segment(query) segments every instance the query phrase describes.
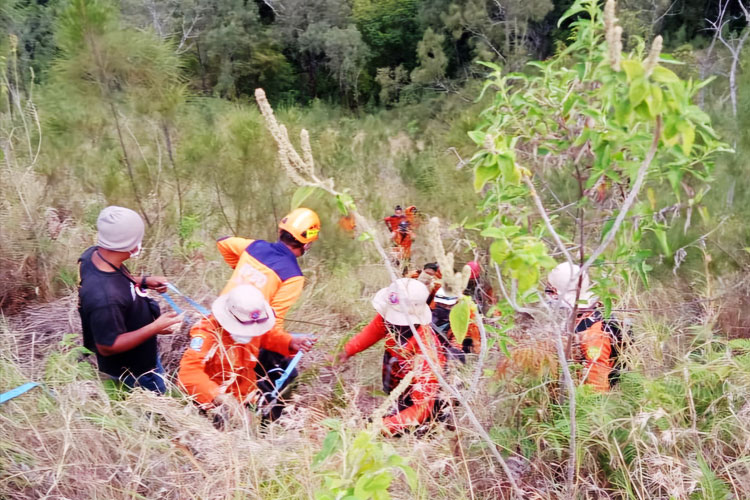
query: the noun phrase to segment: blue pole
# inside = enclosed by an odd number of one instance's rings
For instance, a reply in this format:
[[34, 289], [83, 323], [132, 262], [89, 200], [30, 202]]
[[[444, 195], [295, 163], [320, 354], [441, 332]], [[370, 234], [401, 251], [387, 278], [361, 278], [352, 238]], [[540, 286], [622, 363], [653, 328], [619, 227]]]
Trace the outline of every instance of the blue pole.
[[35, 387], [39, 385], [38, 383], [34, 382], [29, 382], [21, 386], [6, 392], [0, 395], [0, 404], [4, 403], [16, 397], [21, 395]]

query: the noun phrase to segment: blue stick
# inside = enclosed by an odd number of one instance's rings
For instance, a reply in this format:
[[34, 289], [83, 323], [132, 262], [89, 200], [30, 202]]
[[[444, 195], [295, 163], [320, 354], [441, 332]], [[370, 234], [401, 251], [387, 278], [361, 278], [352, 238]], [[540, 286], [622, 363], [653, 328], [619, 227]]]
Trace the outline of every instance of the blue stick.
[[168, 293], [169, 292], [164, 292], [160, 294], [164, 299], [173, 309], [177, 314], [182, 314], [183, 310], [177, 305]]
[[209, 316], [211, 313], [209, 310], [197, 302], [181, 292], [178, 288], [170, 283], [171, 284], [167, 284], [168, 288], [177, 294], [181, 296], [193, 307], [205, 316]]
[[7, 401], [23, 394], [33, 388], [39, 385], [38, 383], [34, 382], [29, 382], [21, 386], [6, 392], [0, 395], [0, 404], [7, 402]]
[[269, 398], [264, 406], [258, 408], [257, 413], [267, 415], [270, 411], [273, 404], [278, 398], [280, 390], [284, 383], [289, 377], [303, 355], [303, 351], [298, 351], [280, 378], [276, 382], [274, 389]]
[[273, 399], [278, 396], [278, 394], [285, 381], [286, 381], [293, 371], [303, 355], [303, 351], [298, 351], [295, 355], [282, 375], [276, 382], [274, 392], [272, 395]]

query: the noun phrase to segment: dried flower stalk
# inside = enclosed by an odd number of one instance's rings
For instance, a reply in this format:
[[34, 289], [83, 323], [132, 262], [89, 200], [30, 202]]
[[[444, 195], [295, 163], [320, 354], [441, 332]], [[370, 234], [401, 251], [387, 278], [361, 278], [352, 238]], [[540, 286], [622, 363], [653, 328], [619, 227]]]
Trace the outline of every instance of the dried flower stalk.
[[662, 49], [663, 41], [661, 34], [654, 39], [649, 53], [644, 63], [644, 68], [646, 76], [650, 76], [651, 73], [658, 63], [660, 55]]

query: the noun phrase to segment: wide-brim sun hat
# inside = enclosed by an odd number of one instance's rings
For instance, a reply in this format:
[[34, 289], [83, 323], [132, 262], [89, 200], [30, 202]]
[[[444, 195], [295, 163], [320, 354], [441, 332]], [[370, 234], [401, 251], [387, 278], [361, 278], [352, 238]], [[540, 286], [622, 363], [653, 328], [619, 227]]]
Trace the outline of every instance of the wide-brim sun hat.
[[272, 329], [275, 324], [275, 313], [260, 291], [254, 285], [241, 285], [234, 288], [228, 293], [217, 298], [212, 305], [212, 313], [221, 326], [231, 334], [242, 336], [249, 336], [254, 337], [262, 335]]
[[[577, 277], [580, 271], [580, 266], [566, 262], [558, 265], [548, 274], [548, 283], [558, 293], [558, 299], [562, 301], [566, 306], [573, 308], [576, 303], [576, 299], [578, 283]], [[579, 307], [593, 307], [598, 301], [598, 297], [590, 291], [590, 280], [587, 273], [584, 273], [580, 291], [577, 302]]]
[[432, 317], [432, 313], [427, 303], [429, 291], [425, 285], [415, 279], [407, 278], [400, 278], [387, 287], [378, 291], [372, 301], [373, 307], [388, 323], [399, 326], [430, 324]]
[[457, 304], [459, 298], [456, 296], [451, 296], [444, 293], [442, 287], [435, 295], [434, 299], [435, 303], [451, 306]]

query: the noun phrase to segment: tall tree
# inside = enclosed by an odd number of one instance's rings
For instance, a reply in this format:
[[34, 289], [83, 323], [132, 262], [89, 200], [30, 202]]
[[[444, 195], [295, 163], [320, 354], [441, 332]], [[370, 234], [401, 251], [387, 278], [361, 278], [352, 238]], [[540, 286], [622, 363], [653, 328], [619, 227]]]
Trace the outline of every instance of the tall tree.
[[79, 108], [88, 109], [92, 107], [101, 109], [107, 124], [119, 147], [120, 160], [125, 169], [134, 196], [145, 221], [150, 225], [152, 221], [145, 198], [155, 187], [149, 180], [148, 165], [144, 158], [145, 175], [140, 176], [136, 170], [141, 163], [135, 159], [134, 149], [143, 154], [134, 134], [126, 128], [126, 113], [130, 112], [148, 116], [167, 111], [170, 105], [163, 102], [172, 98], [180, 84], [180, 62], [172, 47], [149, 33], [123, 28], [119, 25], [117, 8], [107, 0], [71, 0], [68, 7], [60, 16], [56, 36], [62, 55], [54, 64], [54, 89], [69, 100], [75, 100]]
[[372, 63], [373, 67], [395, 66], [401, 64], [410, 69], [416, 65], [415, 50], [417, 44], [421, 37], [420, 27], [418, 22], [419, 4], [418, 0], [353, 0], [353, 15], [357, 25], [363, 35], [364, 39], [373, 52]]

